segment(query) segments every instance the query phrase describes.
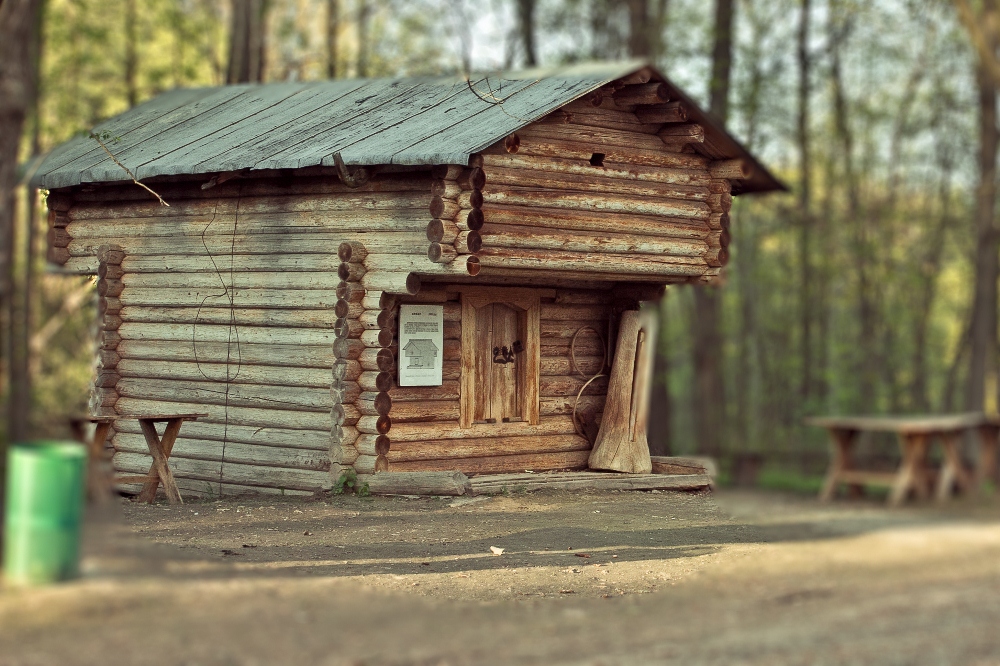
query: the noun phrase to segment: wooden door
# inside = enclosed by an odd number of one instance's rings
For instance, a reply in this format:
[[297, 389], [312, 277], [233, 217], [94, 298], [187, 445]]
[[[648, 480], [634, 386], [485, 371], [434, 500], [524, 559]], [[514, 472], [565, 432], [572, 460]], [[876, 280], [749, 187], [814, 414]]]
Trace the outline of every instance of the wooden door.
[[521, 402], [519, 394], [520, 370], [523, 366], [523, 353], [514, 351], [523, 348], [522, 323], [523, 317], [518, 310], [504, 303], [491, 303], [476, 309], [476, 377], [477, 385], [474, 419], [479, 422], [500, 422], [521, 420]]

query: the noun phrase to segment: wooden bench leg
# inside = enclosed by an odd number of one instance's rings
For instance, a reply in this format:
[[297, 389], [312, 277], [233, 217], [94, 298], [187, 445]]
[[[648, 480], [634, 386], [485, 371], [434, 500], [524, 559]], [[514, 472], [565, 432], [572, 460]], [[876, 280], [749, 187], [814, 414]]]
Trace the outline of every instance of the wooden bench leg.
[[1000, 449], [1000, 426], [984, 425], [978, 428], [980, 444], [979, 458], [977, 463], [975, 475], [975, 485], [977, 492], [982, 492], [983, 485], [987, 482], [996, 483], [998, 449]]
[[888, 499], [888, 505], [893, 506], [899, 506], [907, 497], [911, 488], [919, 497], [926, 497], [928, 493], [926, 469], [925, 463], [927, 452], [928, 435], [922, 433], [918, 434], [907, 434], [899, 436], [902, 450], [902, 461]]
[[168, 421], [162, 439], [156, 433], [154, 422], [150, 420], [141, 419], [140, 424], [148, 448], [153, 459], [153, 463], [147, 475], [147, 479], [138, 497], [139, 501], [150, 503], [154, 502], [158, 484], [162, 483], [169, 502], [183, 504], [183, 500], [167, 463], [183, 419], [172, 419]]
[[972, 482], [964, 467], [960, 453], [961, 433], [949, 433], [942, 435], [942, 444], [944, 456], [936, 491], [938, 501], [945, 501], [950, 498], [953, 488], [957, 487], [963, 492], [968, 490]]
[[831, 443], [831, 459], [829, 468], [819, 496], [820, 501], [826, 502], [831, 500], [836, 492], [841, 473], [852, 468], [852, 449], [858, 433], [854, 430], [831, 428], [829, 431]]

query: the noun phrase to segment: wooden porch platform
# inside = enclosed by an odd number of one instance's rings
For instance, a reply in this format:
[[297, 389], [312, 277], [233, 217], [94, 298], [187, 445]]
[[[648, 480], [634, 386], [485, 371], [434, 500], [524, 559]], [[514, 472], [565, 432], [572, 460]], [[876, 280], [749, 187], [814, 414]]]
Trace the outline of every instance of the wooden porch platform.
[[632, 474], [585, 471], [568, 472], [482, 475], [469, 478], [471, 494], [478, 495], [501, 494], [505, 492], [520, 492], [546, 489], [575, 490], [697, 490], [711, 488], [712, 480], [708, 474]]

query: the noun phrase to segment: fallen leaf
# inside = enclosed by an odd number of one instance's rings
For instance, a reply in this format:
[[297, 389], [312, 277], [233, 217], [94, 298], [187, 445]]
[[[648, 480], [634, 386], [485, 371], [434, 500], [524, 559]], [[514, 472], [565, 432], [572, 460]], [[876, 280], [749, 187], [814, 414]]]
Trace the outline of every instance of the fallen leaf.
[[490, 546], [490, 550], [495, 556], [499, 556], [503, 553], [505, 549], [503, 548], [498, 547], [494, 546]]
[[242, 544], [243, 549], [244, 548], [256, 548], [257, 546], [257, 544], [249, 544], [246, 543]]
[[311, 536], [312, 534], [309, 530], [303, 532], [303, 535], [307, 536]]
[[560, 594], [573, 594], [576, 593], [572, 590], [560, 590]]
[[591, 555], [587, 553], [575, 553], [575, 556], [582, 558], [591, 558]]

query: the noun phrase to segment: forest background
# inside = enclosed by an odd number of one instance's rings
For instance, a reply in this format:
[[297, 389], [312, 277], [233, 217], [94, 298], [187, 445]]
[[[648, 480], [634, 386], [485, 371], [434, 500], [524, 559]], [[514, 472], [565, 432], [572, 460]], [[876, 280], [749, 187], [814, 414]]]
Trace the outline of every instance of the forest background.
[[772, 473], [816, 474], [826, 461], [824, 434], [804, 428], [802, 416], [821, 413], [916, 413], [966, 410], [998, 411], [997, 265], [1000, 234], [995, 220], [1000, 11], [995, 0], [199, 0], [0, 0], [0, 355], [2, 359], [5, 442], [56, 433], [65, 414], [84, 411], [94, 366], [95, 281], [53, 273], [44, 263], [44, 195], [25, 186], [44, 153], [101, 121], [174, 87], [213, 86], [233, 82], [485, 72], [596, 59], [646, 58], [715, 114], [790, 187], [787, 194], [739, 197], [734, 204], [732, 257], [722, 289], [671, 287], [662, 305], [663, 329], [650, 439], [656, 452], [706, 453], [753, 468], [761, 460]]

